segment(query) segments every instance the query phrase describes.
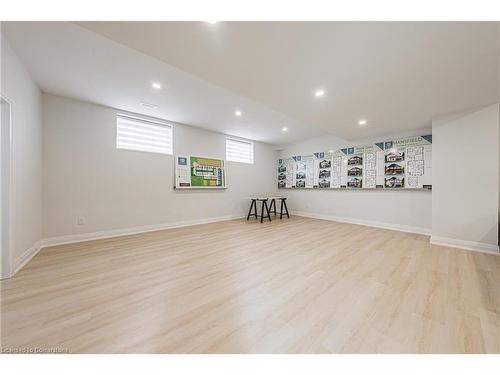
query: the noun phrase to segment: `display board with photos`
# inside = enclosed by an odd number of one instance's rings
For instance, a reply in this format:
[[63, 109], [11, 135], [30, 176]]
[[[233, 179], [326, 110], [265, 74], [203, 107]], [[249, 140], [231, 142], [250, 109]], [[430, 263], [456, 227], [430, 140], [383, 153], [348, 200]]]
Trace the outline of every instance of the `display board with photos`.
[[417, 136], [396, 138], [391, 140], [365, 145], [354, 146], [341, 149], [315, 153], [311, 155], [294, 156], [286, 159], [279, 159], [278, 170], [278, 188], [359, 189], [432, 189], [432, 135]]
[[203, 188], [226, 188], [225, 160], [194, 156], [176, 156], [175, 161], [175, 188], [178, 189]]

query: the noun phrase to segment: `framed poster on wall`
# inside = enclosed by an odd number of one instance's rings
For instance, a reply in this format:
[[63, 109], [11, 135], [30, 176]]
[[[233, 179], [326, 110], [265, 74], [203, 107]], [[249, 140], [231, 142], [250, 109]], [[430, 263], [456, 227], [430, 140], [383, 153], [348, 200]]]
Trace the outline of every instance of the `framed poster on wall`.
[[218, 188], [222, 189], [226, 188], [225, 161], [221, 159], [210, 158], [194, 156], [182, 156], [180, 155], [175, 157], [175, 188], [178, 189], [203, 188]]
[[431, 179], [432, 173], [432, 135], [426, 135], [422, 136], [404, 137], [385, 142], [385, 188], [426, 189], [432, 189], [432, 183]]
[[295, 184], [295, 162], [293, 158], [289, 158], [285, 159], [279, 159], [278, 170], [278, 188], [292, 188]]
[[314, 159], [313, 155], [305, 155], [303, 156], [294, 156], [293, 158], [295, 161], [295, 188], [313, 188], [314, 180]]
[[332, 152], [321, 152], [314, 154], [314, 164], [313, 168], [314, 172], [313, 187], [322, 189], [327, 188], [331, 188], [332, 180]]

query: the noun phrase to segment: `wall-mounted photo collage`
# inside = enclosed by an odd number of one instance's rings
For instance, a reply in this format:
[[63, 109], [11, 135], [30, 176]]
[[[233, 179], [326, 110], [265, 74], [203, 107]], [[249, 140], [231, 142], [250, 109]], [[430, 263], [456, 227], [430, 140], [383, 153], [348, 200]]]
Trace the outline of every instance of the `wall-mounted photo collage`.
[[392, 147], [393, 141], [389, 142], [386, 142], [385, 163], [385, 188], [403, 188], [405, 180], [405, 150], [400, 148]]
[[315, 153], [311, 155], [294, 156], [290, 158], [279, 160], [278, 169], [278, 188], [354, 189], [432, 189], [432, 135], [405, 137], [367, 145], [354, 146], [332, 151]]
[[323, 152], [319, 153], [314, 153], [314, 176], [313, 187], [322, 188], [332, 188], [332, 154], [329, 152]]

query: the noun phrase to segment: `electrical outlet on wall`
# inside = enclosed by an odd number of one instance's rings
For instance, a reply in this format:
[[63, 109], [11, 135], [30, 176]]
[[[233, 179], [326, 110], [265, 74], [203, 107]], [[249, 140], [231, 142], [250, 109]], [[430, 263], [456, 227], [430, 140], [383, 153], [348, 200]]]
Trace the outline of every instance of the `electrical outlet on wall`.
[[86, 221], [86, 220], [85, 216], [81, 215], [78, 215], [77, 218], [77, 225], [81, 225], [79, 226], [85, 225]]

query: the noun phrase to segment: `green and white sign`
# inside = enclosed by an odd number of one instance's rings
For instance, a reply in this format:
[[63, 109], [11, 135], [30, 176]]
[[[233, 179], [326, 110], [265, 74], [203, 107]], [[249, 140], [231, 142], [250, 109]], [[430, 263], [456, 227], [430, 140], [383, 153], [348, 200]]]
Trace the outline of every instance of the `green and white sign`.
[[175, 187], [180, 189], [185, 188], [226, 188], [225, 164], [224, 160], [194, 156], [177, 156], [175, 164], [175, 173], [176, 183]]

